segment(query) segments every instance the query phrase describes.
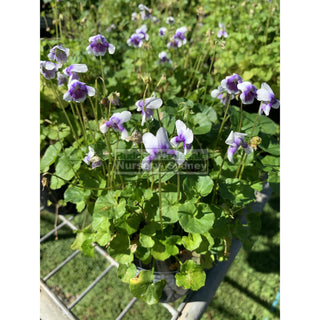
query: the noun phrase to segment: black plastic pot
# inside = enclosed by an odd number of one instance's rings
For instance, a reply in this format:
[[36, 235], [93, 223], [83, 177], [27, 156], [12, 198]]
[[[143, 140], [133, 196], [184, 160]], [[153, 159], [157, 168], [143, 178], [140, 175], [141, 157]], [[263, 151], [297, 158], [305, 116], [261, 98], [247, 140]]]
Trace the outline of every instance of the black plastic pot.
[[[179, 271], [171, 271], [169, 268], [171, 261], [169, 260], [162, 261], [156, 260], [155, 263], [154, 279], [153, 282], [160, 281], [162, 279], [166, 279], [166, 284], [163, 290], [162, 295], [159, 302], [163, 303], [167, 303], [172, 302], [185, 295], [186, 295], [189, 290], [181, 287], [177, 286], [175, 276]], [[150, 265], [146, 266], [142, 262], [138, 260], [133, 260], [137, 268], [137, 276], [141, 270], [151, 270]]]

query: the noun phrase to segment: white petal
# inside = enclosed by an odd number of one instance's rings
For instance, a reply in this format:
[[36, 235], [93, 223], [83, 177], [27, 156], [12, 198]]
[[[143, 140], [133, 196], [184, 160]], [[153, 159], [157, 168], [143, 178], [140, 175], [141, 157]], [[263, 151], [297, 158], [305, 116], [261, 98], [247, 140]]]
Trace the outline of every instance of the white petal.
[[109, 128], [107, 127], [105, 123], [101, 125], [100, 126], [100, 130], [102, 133], [106, 133], [107, 132]]
[[111, 44], [109, 44], [108, 50], [109, 54], [114, 54], [115, 50], [115, 46]]
[[93, 87], [89, 86], [87, 86], [88, 91], [88, 95], [90, 96], [94, 96], [95, 94], [95, 89]]
[[89, 148], [89, 152], [87, 156], [90, 158], [92, 158], [93, 157], [95, 152], [93, 148], [91, 146], [87, 147]]
[[262, 88], [257, 90], [257, 100], [261, 101], [265, 101], [267, 102], [271, 100], [271, 98], [270, 91], [269, 93], [266, 89]]
[[185, 33], [187, 30], [188, 29], [184, 26], [179, 28], [175, 31], [178, 32]]
[[271, 88], [268, 84], [264, 82], [264, 83], [261, 84], [261, 88], [269, 92], [270, 93], [274, 94], [272, 89]]
[[158, 139], [158, 144], [159, 148], [165, 148], [169, 149], [170, 147], [170, 143], [168, 139], [167, 131], [162, 127], [160, 127], [157, 132], [156, 135], [157, 141]]
[[235, 139], [234, 134], [234, 133], [235, 132], [231, 131], [228, 137], [225, 141], [225, 142], [227, 145], [231, 145], [233, 144]]
[[177, 143], [179, 142], [176, 142], [176, 137], [174, 137], [170, 140], [170, 144], [175, 148], [178, 147], [180, 143], [181, 142]]
[[122, 123], [129, 121], [131, 117], [131, 112], [129, 111], [124, 111], [120, 113], [117, 113], [117, 117], [121, 120]]
[[94, 53], [94, 52], [90, 45], [86, 48], [86, 49], [88, 53], [93, 55]]
[[177, 151], [175, 160], [178, 165], [182, 165], [184, 163], [185, 159], [185, 155], [181, 152]]
[[242, 91], [246, 90], [246, 88], [250, 85], [251, 87], [251, 83], [247, 81], [240, 83], [238, 83], [237, 88]]
[[191, 144], [193, 141], [193, 137], [194, 139], [193, 133], [191, 129], [187, 128], [185, 132], [184, 133], [185, 140], [186, 144]]
[[277, 109], [279, 109], [280, 105], [280, 101], [277, 100], [277, 103], [274, 105], [272, 105], [272, 108]]
[[68, 102], [72, 101], [72, 98], [68, 90], [63, 96], [63, 100], [68, 101]]
[[[141, 126], [144, 126], [144, 124], [146, 120], [146, 116], [144, 113], [142, 116]], [[141, 110], [140, 109], [140, 111], [141, 111]]]
[[87, 158], [87, 156], [83, 158], [83, 160], [88, 166], [90, 163], [90, 162]]
[[141, 163], [141, 169], [146, 171], [150, 171], [151, 167], [150, 161], [149, 160], [149, 156], [148, 156], [144, 158], [143, 159]]
[[124, 128], [121, 134], [121, 139], [125, 140], [128, 136], [128, 131]]
[[44, 65], [45, 69], [49, 70], [49, 71], [54, 69], [56, 68], [56, 64], [52, 62], [48, 61], [46, 61]]
[[157, 109], [161, 107], [163, 103], [162, 99], [158, 98], [151, 97], [151, 98], [146, 99], [145, 102], [145, 107], [149, 109]]
[[146, 150], [149, 153], [151, 153], [153, 149], [157, 149], [158, 147], [158, 141], [157, 139], [152, 133], [148, 132], [143, 135], [142, 140]]
[[249, 154], [253, 152], [253, 148], [250, 146], [246, 147], [248, 148], [244, 148], [244, 151], [247, 153], [245, 154]]
[[88, 68], [86, 64], [74, 64], [72, 70], [72, 72], [83, 73], [87, 72], [88, 70]]
[[248, 135], [244, 133], [234, 132], [234, 138], [236, 139], [237, 138], [244, 139], [246, 135], [247, 136]]
[[183, 121], [179, 120], [176, 120], [175, 126], [176, 124], [177, 133], [178, 135], [183, 134], [186, 130], [187, 128]]
[[227, 80], [225, 79], [224, 78], [221, 82], [221, 87], [225, 90], [227, 90]]

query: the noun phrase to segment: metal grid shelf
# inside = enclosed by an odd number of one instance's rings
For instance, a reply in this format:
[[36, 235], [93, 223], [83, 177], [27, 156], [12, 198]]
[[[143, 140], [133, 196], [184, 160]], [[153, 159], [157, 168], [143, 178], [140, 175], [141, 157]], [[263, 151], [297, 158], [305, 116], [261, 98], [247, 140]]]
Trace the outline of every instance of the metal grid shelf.
[[[234, 238], [230, 250], [230, 255], [227, 261], [222, 262], [216, 265], [207, 272], [206, 282], [205, 286], [194, 292], [190, 291], [184, 300], [177, 309], [166, 303], [160, 304], [169, 311], [171, 315], [171, 320], [200, 320], [207, 307], [239, 251], [241, 247], [241, 242]], [[59, 297], [51, 291], [46, 283], [51, 277], [63, 268], [68, 267], [68, 263], [78, 255], [80, 251], [75, 251], [43, 278], [40, 281], [40, 314], [41, 320], [81, 320], [71, 311], [110, 271], [114, 267], [118, 268], [118, 264], [113, 258], [109, 256], [107, 252], [99, 246], [95, 246], [95, 251], [101, 255], [110, 263], [106, 269], [92, 282], [88, 286], [70, 305], [65, 305]], [[261, 212], [270, 197], [272, 191], [267, 183], [262, 192], [257, 193], [257, 202], [251, 206], [252, 211]], [[59, 214], [60, 224], [40, 239], [40, 244], [52, 235], [58, 230], [65, 226], [69, 227], [72, 230], [77, 230], [77, 227], [71, 222], [75, 216], [71, 216], [69, 219]], [[138, 299], [134, 297], [114, 320], [122, 320], [128, 312], [134, 305]], [[241, 218], [245, 221], [245, 215]]]

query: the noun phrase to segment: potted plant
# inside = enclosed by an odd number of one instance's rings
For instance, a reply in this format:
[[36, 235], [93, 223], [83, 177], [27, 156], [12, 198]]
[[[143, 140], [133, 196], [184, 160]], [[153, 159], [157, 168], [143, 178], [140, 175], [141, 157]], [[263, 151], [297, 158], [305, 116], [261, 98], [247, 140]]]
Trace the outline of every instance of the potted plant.
[[[43, 154], [40, 165], [42, 174], [50, 176], [50, 189], [55, 190], [65, 186], [64, 197], [60, 204], [73, 203], [79, 213], [85, 210], [86, 219], [77, 234], [71, 249], [80, 250], [88, 256], [94, 256], [94, 245], [101, 245], [119, 263], [118, 276], [128, 284], [132, 294], [150, 304], [162, 301], [171, 301], [191, 290], [197, 290], [205, 284], [206, 275], [205, 270], [228, 258], [230, 247], [233, 237], [239, 238], [247, 249], [252, 245], [251, 237], [259, 228], [259, 213], [248, 213], [248, 229], [239, 220], [242, 210], [255, 200], [255, 192], [260, 191], [266, 181], [277, 184], [279, 180], [279, 160], [278, 125], [268, 118], [270, 110], [278, 108], [280, 104], [269, 85], [263, 81], [259, 89], [236, 73], [221, 79], [219, 87], [211, 92], [212, 102], [219, 101], [221, 114], [206, 103], [206, 99], [199, 99], [199, 90], [195, 89], [185, 97], [161, 98], [167, 84], [165, 77], [156, 84], [149, 74], [144, 73], [141, 78], [144, 88], [134, 103], [124, 99], [120, 104], [121, 97], [117, 91], [108, 94], [102, 57], [114, 54], [118, 49], [101, 34], [90, 37], [87, 51], [101, 67], [100, 84], [83, 82], [90, 69], [82, 62], [67, 64], [70, 50], [59, 44], [51, 49], [48, 61], [41, 61], [41, 72], [57, 103], [57, 117], [42, 123]], [[144, 24], [127, 41], [128, 46], [138, 50], [148, 38], [147, 29]], [[168, 47], [180, 47], [186, 44], [186, 28], [180, 27], [170, 41]], [[255, 114], [244, 111], [244, 107], [260, 100], [260, 104]], [[169, 67], [172, 62], [161, 52], [159, 63], [167, 63]], [[146, 18], [149, 12], [148, 7], [139, 8]], [[64, 65], [63, 72], [58, 71]]]

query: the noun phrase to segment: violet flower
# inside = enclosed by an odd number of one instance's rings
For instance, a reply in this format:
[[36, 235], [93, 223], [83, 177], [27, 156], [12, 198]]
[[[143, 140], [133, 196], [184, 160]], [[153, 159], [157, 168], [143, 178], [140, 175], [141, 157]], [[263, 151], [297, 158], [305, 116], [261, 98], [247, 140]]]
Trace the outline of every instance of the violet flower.
[[56, 72], [61, 65], [54, 63], [50, 61], [40, 61], [40, 72], [46, 79], [51, 80], [49, 79], [54, 79], [56, 75]]
[[175, 19], [171, 16], [169, 16], [168, 18], [167, 16], [166, 23], [170, 25], [175, 23]]
[[230, 98], [231, 101], [234, 97], [234, 95], [232, 94], [228, 94], [227, 90], [220, 85], [217, 89], [215, 89], [211, 92], [211, 96], [214, 98], [218, 98], [223, 105], [226, 105], [228, 102]]
[[69, 83], [74, 80], [79, 80], [79, 76], [78, 73], [84, 73], [88, 71], [87, 65], [85, 64], [73, 64], [63, 70], [63, 72], [64, 74], [69, 76]]
[[143, 126], [146, 121], [147, 120], [151, 118], [153, 119], [154, 109], [158, 109], [162, 106], [163, 102], [162, 99], [153, 96], [149, 98], [146, 98], [144, 101], [144, 107], [143, 104], [143, 99], [136, 102], [135, 104], [137, 108], [137, 111], [142, 112], [142, 119], [141, 126]]
[[259, 113], [260, 115], [264, 112], [266, 116], [270, 116], [269, 115], [271, 108], [278, 109], [280, 105], [280, 101], [276, 99], [274, 94], [272, 90], [268, 84], [266, 83], [262, 83], [261, 87], [262, 88], [257, 90], [257, 100], [262, 101], [261, 108], [260, 106]]
[[243, 148], [246, 153], [247, 154], [251, 154], [249, 153], [253, 152], [253, 148], [247, 144], [244, 140], [244, 138], [247, 134], [235, 132], [231, 131], [231, 132], [225, 142], [228, 146], [229, 144], [228, 153], [228, 158], [231, 163], [234, 163], [233, 157], [236, 153], [241, 145], [242, 149]]
[[183, 121], [179, 120], [177, 120], [175, 124], [176, 124], [177, 133], [178, 135], [170, 140], [171, 145], [176, 148], [176, 146], [177, 148], [182, 141], [183, 144], [184, 151], [184, 155], [185, 155], [190, 151], [192, 142], [193, 142], [193, 133], [191, 129], [187, 128]]
[[167, 62], [171, 64], [172, 62], [172, 60], [168, 58], [166, 53], [167, 52], [163, 51], [158, 54], [160, 55], [158, 55], [160, 60], [157, 62], [160, 64]]
[[89, 40], [90, 44], [86, 49], [88, 53], [97, 56], [104, 56], [107, 50], [108, 50], [109, 54], [114, 54], [115, 50], [115, 46], [107, 42], [106, 38], [102, 35], [98, 34], [98, 35], [90, 37]]
[[58, 87], [62, 86], [63, 84], [68, 82], [68, 75], [67, 75], [63, 73], [58, 72], [57, 75], [58, 83]]
[[159, 36], [162, 37], [166, 34], [167, 30], [167, 28], [163, 27], [162, 26], [159, 30]]
[[133, 12], [131, 16], [131, 20], [133, 21], [137, 20], [137, 13], [135, 12]]
[[124, 111], [120, 113], [114, 113], [109, 120], [100, 125], [100, 130], [103, 134], [107, 132], [109, 128], [114, 128], [112, 129], [116, 132], [121, 132], [121, 139], [125, 140], [128, 136], [128, 132], [127, 131], [123, 125], [123, 123], [129, 121], [131, 117], [131, 112], [129, 111]]
[[145, 32], [147, 32], [147, 27], [146, 25], [142, 25], [141, 27], [136, 30], [136, 34], [138, 34], [142, 40], [146, 40], [147, 42], [149, 39], [149, 35]]
[[173, 48], [177, 48], [182, 46], [182, 42], [177, 39], [171, 38], [170, 42], [167, 45], [167, 47], [168, 49]]
[[90, 145], [89, 148], [89, 152], [83, 160], [87, 165], [90, 165], [90, 162], [92, 165], [92, 169], [94, 169], [101, 166], [103, 164], [98, 156], [95, 156], [95, 152], [93, 148]]
[[168, 139], [167, 131], [162, 127], [160, 127], [157, 132], [155, 137], [152, 133], [148, 132], [143, 135], [142, 140], [146, 150], [149, 155], [142, 160], [141, 167], [144, 170], [149, 171], [151, 168], [151, 162], [160, 156], [164, 154], [172, 156], [175, 160], [178, 165], [182, 165], [185, 160], [184, 154], [176, 150], [170, 149], [170, 143]]
[[239, 75], [234, 73], [233, 75], [227, 77], [221, 81], [221, 86], [225, 89], [226, 89], [229, 94], [236, 94], [240, 92], [238, 86], [239, 83], [242, 83], [242, 79]]
[[219, 22], [219, 28], [217, 36], [219, 38], [223, 37], [226, 38], [228, 37], [228, 33], [226, 32], [225, 25]]
[[257, 88], [249, 82], [246, 81], [246, 82], [239, 83], [237, 87], [239, 87], [237, 88], [243, 92], [240, 94], [240, 98], [243, 104], [252, 104], [257, 96]]
[[86, 99], [87, 95], [90, 96], [94, 96], [95, 94], [95, 89], [92, 87], [88, 86], [84, 83], [77, 80], [72, 80], [68, 85], [68, 91], [64, 94], [63, 98], [64, 100], [70, 102], [68, 101], [82, 102]]
[[130, 38], [127, 40], [127, 44], [130, 46], [134, 46], [136, 48], [141, 47], [143, 43], [143, 42], [140, 35], [136, 34], [132, 34]]
[[182, 45], [186, 44], [187, 41], [185, 35], [184, 35], [187, 30], [187, 28], [186, 27], [182, 27], [177, 29], [175, 35], [174, 34], [173, 38], [176, 39], [181, 42]]
[[50, 60], [54, 60], [61, 64], [63, 64], [67, 62], [67, 59], [69, 55], [69, 49], [59, 45], [56, 45], [51, 49], [49, 54], [48, 55], [48, 56]]
[[150, 19], [150, 21], [152, 17], [151, 14], [151, 10], [146, 6], [142, 4], [139, 4], [138, 7], [140, 11], [140, 15], [142, 20]]

